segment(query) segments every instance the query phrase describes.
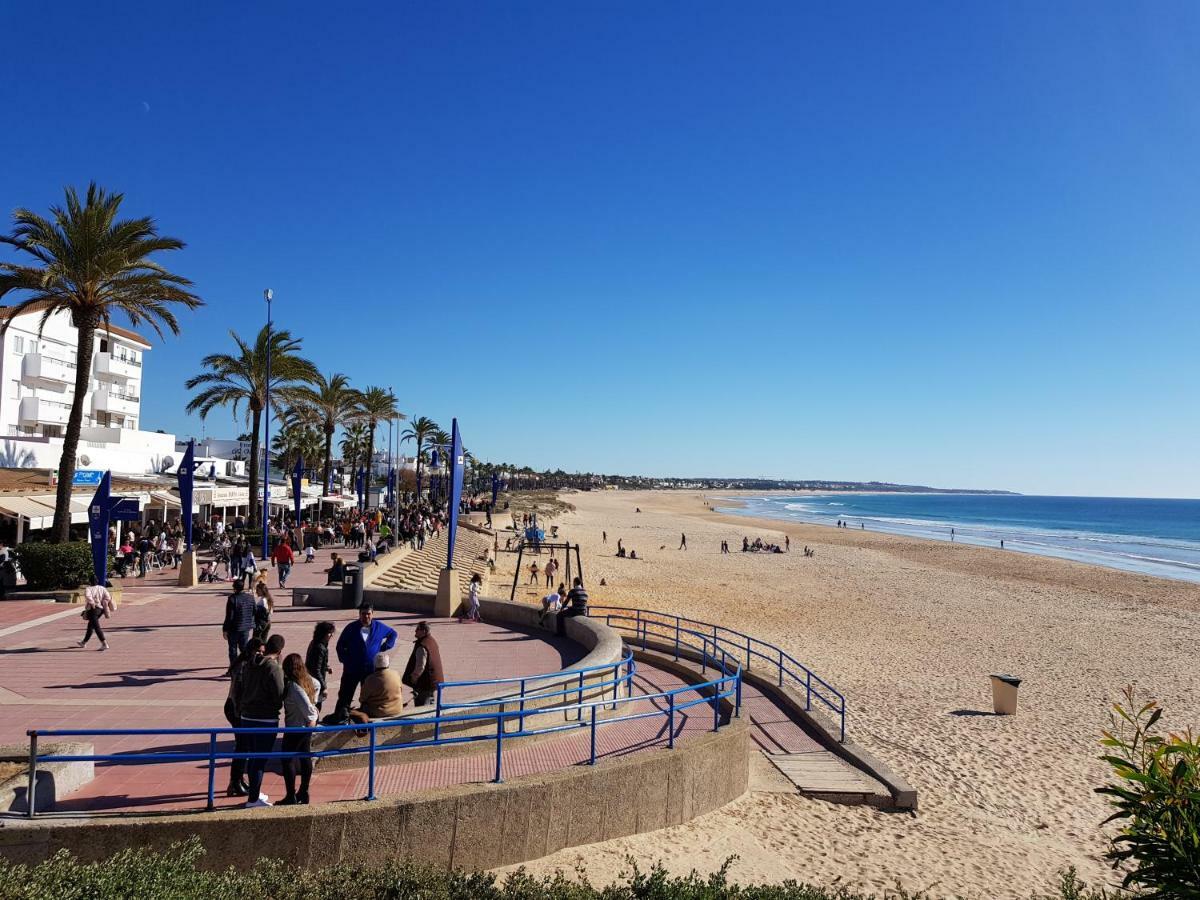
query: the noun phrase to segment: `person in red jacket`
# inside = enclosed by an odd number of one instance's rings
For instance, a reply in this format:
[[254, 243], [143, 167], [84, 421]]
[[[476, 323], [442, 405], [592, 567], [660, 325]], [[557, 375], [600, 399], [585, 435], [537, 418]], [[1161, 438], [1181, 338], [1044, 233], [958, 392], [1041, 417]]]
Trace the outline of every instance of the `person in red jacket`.
[[272, 559], [277, 568], [280, 589], [284, 589], [294, 561], [294, 554], [289, 542], [285, 537], [279, 541], [272, 552]]

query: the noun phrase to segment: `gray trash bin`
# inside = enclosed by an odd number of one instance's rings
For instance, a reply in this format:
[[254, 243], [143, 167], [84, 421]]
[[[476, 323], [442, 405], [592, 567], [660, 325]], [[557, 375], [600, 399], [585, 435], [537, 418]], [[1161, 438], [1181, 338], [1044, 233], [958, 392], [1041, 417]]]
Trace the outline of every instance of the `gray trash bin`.
[[1004, 674], [990, 674], [992, 690], [994, 714], [999, 715], [1013, 715], [1017, 712], [1018, 690], [1021, 679], [1015, 676]]
[[342, 588], [341, 609], [356, 609], [363, 602], [363, 575], [362, 566], [355, 564], [345, 564], [342, 582]]

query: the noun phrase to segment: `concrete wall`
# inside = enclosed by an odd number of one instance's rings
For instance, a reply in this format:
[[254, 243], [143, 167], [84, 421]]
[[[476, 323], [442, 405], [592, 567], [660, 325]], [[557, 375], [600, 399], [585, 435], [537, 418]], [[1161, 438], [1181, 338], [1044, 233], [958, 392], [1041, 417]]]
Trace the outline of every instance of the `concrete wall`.
[[172, 843], [197, 835], [207, 850], [202, 863], [209, 869], [248, 868], [260, 857], [275, 857], [306, 868], [343, 862], [368, 864], [405, 856], [445, 868], [482, 869], [528, 861], [562, 849], [680, 824], [740, 797], [748, 786], [750, 742], [746, 723], [737, 720], [718, 732], [689, 738], [672, 751], [656, 749], [548, 775], [523, 777], [503, 784], [476, 784], [432, 791], [416, 797], [255, 810], [235, 810], [156, 817], [132, 816], [99, 820], [11, 820], [0, 832], [0, 854], [14, 862], [35, 863], [66, 847], [84, 861], [95, 861], [132, 846], [163, 850]]

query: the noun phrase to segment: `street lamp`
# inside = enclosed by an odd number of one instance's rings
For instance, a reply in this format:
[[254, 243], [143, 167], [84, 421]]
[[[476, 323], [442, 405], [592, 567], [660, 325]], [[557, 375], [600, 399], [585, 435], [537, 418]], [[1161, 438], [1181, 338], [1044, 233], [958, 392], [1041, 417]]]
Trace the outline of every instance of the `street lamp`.
[[262, 524], [262, 558], [265, 562], [269, 557], [269, 495], [270, 451], [270, 416], [271, 354], [272, 306], [273, 293], [271, 289], [266, 289], [263, 294], [267, 304], [266, 360], [265, 402], [264, 440], [264, 490]]

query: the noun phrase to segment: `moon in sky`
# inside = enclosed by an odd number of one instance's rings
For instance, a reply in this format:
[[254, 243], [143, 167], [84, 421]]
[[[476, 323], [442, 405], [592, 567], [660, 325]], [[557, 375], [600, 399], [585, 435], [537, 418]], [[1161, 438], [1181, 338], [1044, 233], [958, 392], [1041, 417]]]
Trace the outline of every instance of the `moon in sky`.
[[143, 108], [144, 112], [148, 113], [150, 110], [150, 104], [146, 101], [142, 100], [141, 104]]

